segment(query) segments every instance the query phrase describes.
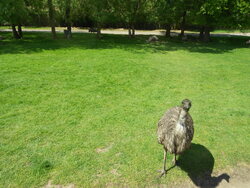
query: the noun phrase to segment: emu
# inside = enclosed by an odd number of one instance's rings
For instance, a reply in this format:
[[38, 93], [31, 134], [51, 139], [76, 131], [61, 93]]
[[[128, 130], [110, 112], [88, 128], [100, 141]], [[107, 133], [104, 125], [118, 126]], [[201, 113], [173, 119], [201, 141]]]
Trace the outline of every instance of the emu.
[[149, 42], [155, 42], [159, 41], [159, 38], [156, 36], [150, 36], [148, 40], [146, 41]]
[[176, 164], [176, 155], [180, 154], [190, 147], [194, 132], [193, 123], [193, 122], [192, 118], [188, 112], [191, 107], [191, 101], [188, 99], [184, 99], [181, 105], [179, 106], [174, 107], [168, 110], [160, 120], [158, 123], [158, 128], [157, 132], [158, 138], [158, 143], [163, 145], [164, 152], [163, 169], [161, 173], [160, 177], [166, 174], [166, 163], [167, 151], [172, 154], [174, 154], [173, 163], [174, 167]]

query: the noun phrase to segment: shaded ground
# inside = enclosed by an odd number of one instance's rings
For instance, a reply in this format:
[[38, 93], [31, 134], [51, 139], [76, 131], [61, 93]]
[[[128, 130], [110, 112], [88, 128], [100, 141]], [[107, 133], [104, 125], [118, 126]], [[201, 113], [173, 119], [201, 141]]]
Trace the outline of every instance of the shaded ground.
[[[224, 171], [218, 172], [216, 172], [212, 174], [212, 178], [209, 176], [205, 175], [201, 177], [197, 177], [197, 181], [199, 181], [201, 185], [195, 185], [193, 181], [188, 181], [184, 183], [175, 185], [172, 187], [179, 188], [183, 188], [181, 187], [190, 188], [194, 188], [198, 187], [205, 188], [216, 188], [214, 187], [221, 188], [245, 188], [250, 187], [250, 168], [248, 165], [242, 164], [235, 167]], [[159, 186], [162, 187], [166, 187], [163, 185]], [[217, 181], [220, 180], [220, 182]]]
[[[250, 168], [248, 165], [242, 164], [233, 168], [226, 170], [228, 174], [228, 178], [224, 179], [221, 179], [221, 180], [218, 185], [218, 178], [216, 178], [222, 176], [219, 174], [224, 174], [226, 173], [218, 172], [213, 174], [212, 180], [210, 176], [199, 177], [198, 179], [203, 184], [198, 186], [191, 181], [192, 180], [184, 182], [180, 184], [176, 184], [170, 185], [172, 186], [162, 184], [160, 185], [155, 186], [151, 186], [152, 188], [156, 187], [161, 188], [195, 188], [199, 187], [204, 188], [216, 188], [214, 187], [221, 188], [245, 188], [250, 187]], [[54, 183], [50, 181], [42, 188], [73, 188], [77, 187], [73, 184], [63, 185], [56, 184], [52, 184]], [[104, 187], [110, 187], [108, 188], [117, 187], [127, 187], [126, 185], [108, 184]], [[118, 173], [114, 170], [113, 169], [114, 173]]]
[[[230, 169], [226, 169], [218, 171], [214, 170], [214, 166], [215, 160], [212, 154], [209, 149], [202, 145], [192, 143], [191, 148], [179, 156], [176, 168], [183, 171], [188, 175], [190, 179], [181, 183], [176, 181], [175, 184], [170, 184], [170, 186], [179, 188], [183, 187], [192, 188], [198, 187], [203, 188], [213, 188], [220, 187], [218, 188], [233, 187], [237, 188], [246, 187], [250, 187], [250, 168], [248, 165], [242, 164]], [[172, 171], [173, 167], [170, 167], [167, 175], [173, 172]], [[162, 185], [159, 187], [169, 187], [169, 185]]]
[[[135, 33], [137, 35], [157, 35], [162, 36], [160, 35], [165, 35], [165, 31], [163, 30], [136, 30]], [[115, 34], [126, 35], [128, 34], [128, 30], [126, 29], [105, 29], [100, 31], [104, 34]], [[211, 33], [211, 36], [222, 37], [241, 36], [250, 36], [250, 33]], [[23, 31], [30, 32], [50, 32], [50, 29], [23, 29]], [[88, 30], [86, 29], [82, 29], [74, 28], [72, 31], [72, 33], [88, 33]], [[187, 32], [189, 31], [185, 32], [185, 35], [197, 36], [200, 35], [196, 32]], [[176, 30], [172, 30], [171, 35], [172, 36], [176, 36], [181, 32], [177, 30]], [[55, 31], [58, 32], [63, 32], [64, 28], [59, 28]], [[9, 29], [0, 29], [0, 31], [7, 31], [11, 32], [13, 30]]]

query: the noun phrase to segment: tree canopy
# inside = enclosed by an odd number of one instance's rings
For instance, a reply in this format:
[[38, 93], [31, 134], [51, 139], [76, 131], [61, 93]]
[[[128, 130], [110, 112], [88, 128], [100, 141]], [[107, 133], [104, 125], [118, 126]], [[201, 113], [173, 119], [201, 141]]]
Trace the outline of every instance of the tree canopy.
[[[95, 27], [99, 36], [101, 28], [110, 27], [116, 28], [121, 27], [127, 28], [130, 36], [135, 36], [135, 29], [147, 29], [166, 28], [166, 37], [170, 37], [170, 29], [181, 29], [181, 34], [183, 37], [185, 29], [195, 29], [200, 30], [200, 38], [209, 42], [209, 32], [213, 29], [250, 29], [250, 0], [212, 0], [208, 1], [204, 0], [4, 0], [0, 0], [0, 24], [12, 26], [14, 38], [22, 38], [21, 26], [51, 26], [54, 39], [56, 37], [55, 26], [66, 26], [71, 36], [71, 26], [90, 27]], [[18, 31], [15, 30], [17, 25]]]

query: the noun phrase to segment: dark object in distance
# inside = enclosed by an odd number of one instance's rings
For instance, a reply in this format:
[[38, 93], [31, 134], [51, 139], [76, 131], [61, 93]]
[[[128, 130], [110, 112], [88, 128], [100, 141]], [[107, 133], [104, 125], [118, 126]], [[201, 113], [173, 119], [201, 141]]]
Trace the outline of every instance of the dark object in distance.
[[99, 31], [96, 29], [98, 28], [91, 28], [93, 27], [89, 28], [88, 32], [92, 32], [91, 33]]
[[71, 31], [67, 30], [64, 30], [64, 34], [67, 39], [73, 38], [72, 37]]
[[150, 36], [148, 40], [146, 41], [149, 42], [155, 42], [159, 41], [159, 38], [158, 37], [154, 35], [155, 36]]

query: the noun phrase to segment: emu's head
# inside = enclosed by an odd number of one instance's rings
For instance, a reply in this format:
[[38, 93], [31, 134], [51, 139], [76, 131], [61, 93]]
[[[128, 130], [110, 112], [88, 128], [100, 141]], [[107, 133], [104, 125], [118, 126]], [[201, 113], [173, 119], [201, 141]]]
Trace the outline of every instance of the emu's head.
[[191, 107], [191, 101], [188, 99], [184, 99], [182, 102], [182, 108], [186, 111], [188, 112]]

